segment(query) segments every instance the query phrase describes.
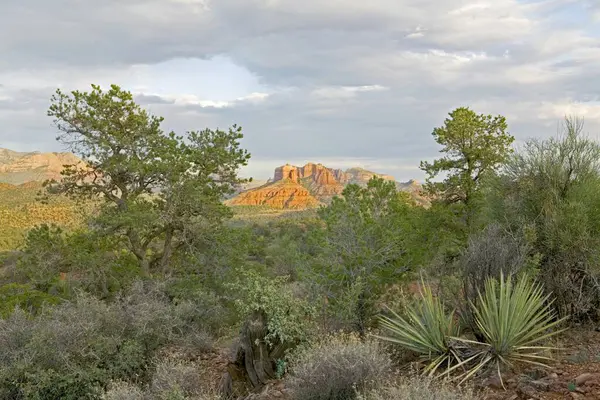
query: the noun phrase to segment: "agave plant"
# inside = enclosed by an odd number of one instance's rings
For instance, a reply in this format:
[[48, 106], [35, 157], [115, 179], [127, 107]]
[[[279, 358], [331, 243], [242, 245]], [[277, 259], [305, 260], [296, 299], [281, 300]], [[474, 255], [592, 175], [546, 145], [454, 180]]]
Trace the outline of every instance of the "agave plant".
[[502, 274], [499, 280], [487, 279], [484, 292], [479, 294], [477, 304], [471, 304], [474, 311], [476, 323], [484, 338], [483, 343], [455, 338], [479, 348], [475, 363], [471, 365], [466, 373], [462, 375], [463, 381], [485, 368], [495, 368], [501, 380], [501, 367], [511, 367], [516, 363], [528, 363], [546, 367], [550, 358], [543, 354], [554, 348], [540, 345], [547, 339], [563, 331], [553, 329], [565, 319], [557, 319], [552, 307], [552, 301], [549, 295], [544, 295], [542, 287], [523, 278], [515, 283], [511, 277], [505, 278]]
[[444, 305], [439, 299], [434, 297], [430, 288], [422, 284], [421, 300], [408, 305], [405, 318], [390, 310], [392, 317], [380, 316], [380, 325], [388, 331], [391, 336], [376, 336], [383, 340], [395, 343], [420, 355], [422, 360], [428, 363], [424, 370], [431, 375], [435, 374], [442, 366], [446, 366], [446, 373], [456, 365], [462, 363], [462, 359], [453, 345], [453, 338], [459, 334], [459, 328], [454, 317], [454, 312], [446, 313]]

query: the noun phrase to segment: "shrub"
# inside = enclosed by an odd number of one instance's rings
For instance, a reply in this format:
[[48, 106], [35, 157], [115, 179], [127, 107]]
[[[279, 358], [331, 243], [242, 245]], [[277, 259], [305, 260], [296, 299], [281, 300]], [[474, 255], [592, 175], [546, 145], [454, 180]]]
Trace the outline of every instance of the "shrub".
[[[78, 294], [74, 300], [49, 308], [43, 308], [37, 317], [29, 318], [20, 308], [6, 319], [0, 320], [0, 344], [3, 350], [0, 354], [0, 398], [29, 399], [59, 398], [64, 399], [97, 399], [110, 380], [130, 381], [134, 383], [148, 382], [151, 371], [151, 361], [157, 349], [165, 345], [184, 342], [191, 344], [185, 338], [189, 336], [196, 337], [202, 330], [201, 322], [196, 318], [189, 318], [190, 310], [183, 314], [177, 311], [178, 306], [171, 304], [159, 285], [135, 283], [129, 292], [117, 297], [113, 303], [104, 302], [83, 293]], [[206, 344], [198, 340], [196, 344], [201, 346], [200, 352], [206, 349]]]
[[157, 364], [150, 387], [150, 393], [157, 399], [163, 400], [195, 398], [206, 393], [206, 385], [203, 381], [198, 371], [198, 366], [193, 363], [188, 363], [172, 360], [163, 360]]
[[336, 400], [357, 399], [357, 391], [369, 390], [379, 386], [389, 378], [391, 363], [388, 356], [384, 353], [378, 343], [370, 340], [362, 341], [355, 335], [339, 335], [328, 337], [314, 345], [298, 351], [291, 364], [291, 370], [290, 387], [293, 399], [304, 400]]
[[507, 165], [505, 173], [500, 180], [489, 201], [495, 219], [516, 233], [523, 225], [531, 225], [535, 230], [534, 251], [541, 255], [539, 266], [539, 279], [547, 294], [551, 292], [556, 300], [553, 305], [561, 317], [568, 315], [575, 321], [600, 319], [600, 287], [597, 282], [600, 277], [600, 205], [600, 143], [584, 136], [582, 120], [566, 119], [559, 137], [542, 140], [529, 140]]
[[118, 381], [109, 383], [108, 389], [104, 393], [101, 398], [101, 400], [146, 400], [144, 393], [139, 387], [131, 383], [125, 382]]
[[28, 285], [24, 285], [15, 283], [11, 283], [0, 287], [0, 317], [4, 318], [11, 314], [14, 311], [15, 307], [19, 307], [29, 313], [35, 314], [44, 304], [57, 305], [61, 300], [59, 297], [48, 294], [35, 289]]
[[384, 340], [399, 344], [405, 348], [418, 354], [422, 360], [427, 363], [425, 370], [432, 374], [436, 373], [440, 367], [446, 366], [447, 371], [454, 364], [461, 361], [452, 342], [452, 337], [458, 336], [459, 332], [453, 313], [447, 314], [444, 306], [440, 299], [433, 296], [431, 289], [427, 285], [422, 285], [421, 298], [409, 305], [405, 312], [406, 317], [401, 316], [390, 310], [392, 317], [380, 316], [381, 326], [389, 332], [392, 336], [378, 336]]
[[473, 400], [476, 398], [470, 389], [459, 389], [448, 383], [438, 380], [422, 377], [411, 377], [401, 379], [395, 384], [375, 389], [369, 392], [361, 394], [358, 400]]
[[407, 193], [398, 192], [394, 183], [374, 176], [365, 187], [353, 184], [347, 186], [340, 197], [334, 198], [330, 205], [319, 209], [318, 214], [324, 224], [324, 229], [314, 231], [310, 238], [321, 250], [321, 257], [316, 259], [307, 271], [309, 281], [313, 282], [321, 288], [322, 293], [332, 305], [344, 313], [342, 324], [363, 334], [372, 326], [378, 311], [374, 306], [377, 298], [386, 284], [397, 282], [410, 270], [409, 265], [418, 265], [423, 239], [419, 234], [417, 226], [422, 210], [414, 205]]
[[223, 298], [215, 293], [207, 289], [203, 281], [196, 276], [185, 276], [171, 280], [166, 283], [165, 290], [167, 294], [171, 299], [173, 303], [177, 305], [176, 309], [180, 316], [188, 321], [202, 326], [204, 331], [215, 336], [220, 336], [224, 334], [227, 328], [233, 325], [235, 314], [231, 308], [225, 307]]
[[289, 284], [287, 277], [279, 277], [271, 278], [263, 276], [253, 270], [240, 270], [238, 280], [229, 286], [233, 293], [237, 294], [235, 305], [242, 316], [246, 317], [256, 313], [264, 313], [267, 323], [267, 333], [264, 339], [268, 344], [283, 343], [294, 344], [307, 338], [313, 327], [313, 318], [316, 310], [308, 302], [297, 295]]
[[60, 295], [64, 297], [70, 297], [76, 289], [81, 289], [104, 298], [112, 296], [120, 290], [125, 289], [140, 276], [140, 270], [134, 257], [124, 251], [124, 246], [112, 237], [101, 236], [93, 232], [83, 231], [66, 234], [59, 228], [42, 225], [32, 229], [28, 232], [24, 246], [17, 263], [17, 271], [38, 290]]
[[458, 260], [459, 272], [463, 283], [462, 296], [454, 296], [463, 323], [474, 332], [478, 340], [483, 340], [476, 325], [471, 304], [477, 301], [478, 294], [484, 292], [486, 283], [489, 278], [499, 279], [501, 275], [508, 276], [515, 276], [521, 272], [529, 270], [534, 265], [534, 261], [529, 255], [531, 249], [523, 238], [509, 235], [499, 224], [493, 223], [482, 232], [470, 238], [468, 246]]

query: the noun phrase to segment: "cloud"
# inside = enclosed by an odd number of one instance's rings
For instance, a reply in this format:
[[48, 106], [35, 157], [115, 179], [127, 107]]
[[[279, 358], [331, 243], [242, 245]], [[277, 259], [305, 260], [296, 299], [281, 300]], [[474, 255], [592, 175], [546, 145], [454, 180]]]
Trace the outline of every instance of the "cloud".
[[557, 120], [569, 112], [584, 115], [590, 132], [600, 127], [599, 99], [600, 87], [600, 32], [592, 17], [600, 11], [598, 1], [547, 0], [333, 0], [325, 2], [318, 0], [108, 0], [96, 3], [90, 0], [27, 0], [3, 5], [0, 22], [0, 147], [12, 147], [18, 150], [56, 149], [55, 132], [45, 114], [50, 96], [56, 88], [86, 89], [91, 82], [107, 85], [114, 82], [134, 92], [137, 100], [152, 112], [165, 116], [165, 129], [182, 131], [240, 124], [246, 133], [244, 143], [254, 155], [249, 171], [257, 176], [268, 176], [272, 167], [284, 160], [340, 161], [370, 160], [368, 164], [405, 180], [421, 173], [416, 168], [420, 159], [436, 157], [438, 149], [429, 134], [453, 108], [467, 104], [479, 112], [506, 115], [510, 129], [520, 141], [529, 136], [554, 135]]

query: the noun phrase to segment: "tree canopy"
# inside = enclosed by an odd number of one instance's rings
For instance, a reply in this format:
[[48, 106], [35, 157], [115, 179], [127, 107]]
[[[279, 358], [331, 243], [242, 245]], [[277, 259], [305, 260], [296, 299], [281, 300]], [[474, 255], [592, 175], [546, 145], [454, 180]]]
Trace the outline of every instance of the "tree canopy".
[[[515, 139], [507, 131], [506, 117], [477, 114], [468, 107], [460, 107], [449, 113], [449, 117], [444, 121], [444, 125], [433, 130], [432, 134], [438, 144], [444, 147], [439, 151], [447, 155], [432, 162], [421, 162], [420, 168], [428, 174], [428, 189], [450, 204], [458, 202], [468, 205], [472, 201], [480, 186], [480, 182], [485, 175], [495, 171], [506, 159], [511, 152], [511, 145]], [[433, 182], [433, 179], [442, 173], [446, 175], [442, 182]]]
[[85, 163], [64, 166], [62, 182], [52, 182], [48, 187], [51, 192], [64, 194], [77, 198], [101, 198], [103, 203], [100, 214], [95, 221], [95, 227], [108, 234], [119, 235], [138, 260], [145, 274], [155, 267], [167, 268], [173, 250], [184, 245], [186, 232], [190, 226], [199, 227], [218, 223], [231, 212], [221, 202], [223, 196], [233, 191], [235, 186], [243, 181], [236, 173], [250, 158], [249, 153], [240, 147], [242, 128], [234, 125], [226, 131], [206, 129], [178, 135], [174, 132], [165, 133], [160, 126], [164, 119], [150, 114], [135, 102], [132, 94], [113, 84], [107, 92], [92, 84], [92, 91], [64, 93], [59, 89], [52, 97], [48, 113], [60, 133], [57, 140], [81, 158]]

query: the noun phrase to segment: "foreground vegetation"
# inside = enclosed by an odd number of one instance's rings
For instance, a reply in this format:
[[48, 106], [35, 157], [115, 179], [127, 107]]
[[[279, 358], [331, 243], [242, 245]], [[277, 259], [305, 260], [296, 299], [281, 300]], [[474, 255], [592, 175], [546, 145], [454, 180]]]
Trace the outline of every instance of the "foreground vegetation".
[[241, 181], [236, 172], [251, 156], [240, 147], [241, 129], [194, 131], [182, 136], [161, 131], [161, 120], [135, 105], [131, 94], [114, 85], [106, 92], [95, 85], [90, 92], [56, 93], [49, 111], [60, 133], [59, 140], [89, 164], [83, 169], [67, 165], [63, 181], [45, 184], [46, 201], [96, 202], [84, 223], [66, 230], [46, 223], [29, 230], [21, 247], [2, 255], [0, 281], [0, 316], [0, 397], [14, 399], [192, 399], [244, 398], [253, 392], [267, 394], [275, 381], [284, 386], [273, 396], [295, 399], [477, 399], [472, 383], [497, 376], [502, 386], [506, 376], [530, 365], [550, 367], [554, 350], [552, 338], [571, 325], [598, 321], [600, 262], [600, 145], [586, 138], [579, 120], [567, 119], [557, 138], [531, 141], [515, 151], [505, 118], [479, 115], [467, 108], [457, 108], [433, 134], [445, 157], [421, 165], [430, 177], [427, 188], [432, 207], [423, 208], [389, 182], [374, 178], [365, 188], [350, 184], [339, 199], [316, 211], [247, 219], [248, 210], [226, 208], [221, 201]]

